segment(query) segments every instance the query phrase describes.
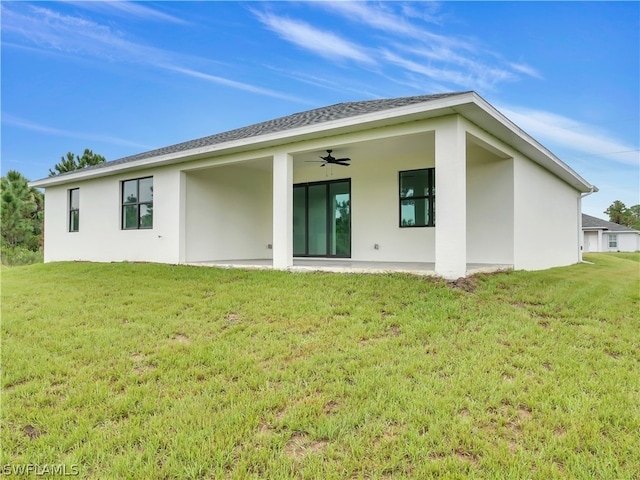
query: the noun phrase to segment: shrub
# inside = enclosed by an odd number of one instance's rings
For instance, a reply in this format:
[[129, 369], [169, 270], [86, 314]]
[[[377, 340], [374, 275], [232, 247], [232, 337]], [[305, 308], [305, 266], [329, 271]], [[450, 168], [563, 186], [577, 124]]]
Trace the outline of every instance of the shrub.
[[29, 250], [28, 248], [19, 246], [13, 247], [3, 245], [1, 249], [1, 264], [7, 266], [15, 266], [26, 265], [43, 262], [43, 252], [41, 248], [36, 251]]

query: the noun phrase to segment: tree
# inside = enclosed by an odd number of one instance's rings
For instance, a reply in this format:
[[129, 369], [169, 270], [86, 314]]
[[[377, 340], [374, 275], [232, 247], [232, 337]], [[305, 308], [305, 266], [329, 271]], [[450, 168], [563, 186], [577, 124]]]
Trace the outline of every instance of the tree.
[[623, 202], [616, 200], [603, 212], [609, 215], [609, 221], [637, 229], [640, 229], [640, 205], [635, 205], [628, 208], [626, 206]]
[[629, 226], [637, 230], [640, 230], [640, 204], [636, 205], [634, 205], [628, 208], [631, 213], [632, 218], [632, 222]]
[[53, 176], [64, 173], [84, 168], [102, 163], [106, 161], [105, 157], [94, 153], [89, 149], [85, 149], [82, 156], [75, 155], [71, 152], [67, 153], [66, 158], [61, 156], [61, 162], [54, 166], [55, 171], [50, 169], [49, 170], [49, 176]]
[[20, 247], [36, 252], [42, 244], [44, 196], [38, 189], [28, 186], [28, 180], [17, 171], [11, 170], [0, 181], [1, 198], [0, 219], [2, 226], [1, 238], [3, 247], [14, 249]]

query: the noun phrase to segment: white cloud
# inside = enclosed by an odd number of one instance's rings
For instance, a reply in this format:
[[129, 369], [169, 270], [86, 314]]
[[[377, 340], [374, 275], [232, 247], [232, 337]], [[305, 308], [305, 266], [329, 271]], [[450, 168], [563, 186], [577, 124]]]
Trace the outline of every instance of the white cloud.
[[508, 64], [512, 69], [516, 71], [537, 79], [543, 79], [543, 76], [534, 68], [526, 64], [520, 63], [514, 63], [512, 62]]
[[408, 71], [423, 75], [434, 81], [454, 84], [466, 89], [482, 90], [482, 91], [491, 89], [496, 83], [514, 79], [513, 74], [504, 70], [489, 67], [479, 64], [473, 65], [469, 64], [460, 66], [454, 63], [436, 62], [431, 62], [418, 59], [417, 60], [407, 59], [389, 51], [382, 51], [383, 57], [388, 61]]
[[65, 130], [53, 127], [46, 126], [28, 121], [12, 115], [3, 112], [2, 117], [2, 123], [8, 126], [19, 128], [55, 136], [60, 136], [85, 140], [102, 142], [110, 144], [150, 150], [152, 147], [117, 137], [102, 134], [98, 134]]
[[434, 67], [426, 63], [418, 62], [403, 58], [395, 54], [388, 51], [383, 51], [382, 53], [384, 58], [388, 61], [409, 71], [423, 75], [433, 79], [437, 79], [444, 82], [449, 82], [458, 85], [468, 85], [470, 79], [468, 74], [450, 69]]
[[46, 50], [52, 50], [74, 55], [83, 55], [117, 61], [148, 63], [168, 58], [170, 54], [162, 50], [129, 41], [125, 38], [124, 34], [109, 27], [83, 18], [68, 15], [64, 15], [46, 8], [28, 5], [28, 9], [21, 11], [17, 9], [7, 8], [5, 3], [2, 7], [3, 21], [3, 29], [8, 33], [21, 38]]
[[[366, 25], [382, 32], [384, 36], [382, 42], [378, 37], [373, 40], [380, 45], [378, 49], [395, 65], [440, 81], [449, 81], [466, 89], [479, 88], [483, 90], [493, 89], [498, 83], [517, 80], [521, 74], [542, 80], [542, 75], [533, 67], [522, 62], [506, 62], [500, 55], [481, 47], [482, 43], [476, 39], [453, 35], [441, 35], [433, 33], [428, 27], [409, 21], [418, 18], [424, 22], [433, 23], [435, 18], [432, 12], [440, 8], [438, 4], [419, 9], [395, 2], [384, 3], [356, 2], [320, 2], [313, 4], [338, 14], [348, 20]], [[433, 75], [443, 75], [437, 79]]]
[[580, 153], [579, 157], [590, 157], [599, 158], [618, 163], [635, 166], [640, 166], [640, 156], [637, 145], [632, 145], [613, 137], [609, 134], [583, 124], [564, 116], [549, 112], [519, 107], [502, 106], [498, 109], [520, 127], [535, 138], [548, 145], [554, 145]]
[[236, 81], [191, 69], [169, 64], [158, 64], [157, 66], [160, 68], [179, 73], [196, 78], [202, 79], [210, 82], [225, 85], [237, 89], [259, 94], [303, 103], [304, 101], [296, 97], [268, 89], [241, 82]]
[[401, 7], [403, 15], [410, 18], [416, 18], [429, 23], [440, 24], [443, 20], [443, 16], [440, 12], [441, 8], [441, 2], [433, 1], [426, 1], [415, 4], [401, 4]]
[[265, 13], [254, 12], [261, 22], [283, 39], [331, 60], [340, 59], [347, 59], [369, 64], [376, 64], [374, 60], [366, 49], [356, 44], [344, 39], [333, 33], [318, 29], [304, 22]]
[[[405, 4], [392, 2], [388, 3], [378, 3], [374, 4], [364, 1], [353, 2], [349, 1], [340, 1], [336, 2], [318, 2], [317, 5], [338, 13], [348, 20], [367, 25], [388, 34], [398, 35], [412, 38], [426, 44], [449, 49], [455, 49], [471, 51], [475, 51], [476, 47], [474, 43], [459, 37], [436, 34], [423, 27], [410, 23], [407, 18], [417, 18], [416, 9], [407, 9]], [[387, 5], [400, 6], [402, 14], [397, 14]]]
[[69, 1], [65, 3], [89, 10], [100, 12], [114, 13], [119, 14], [124, 17], [137, 17], [145, 20], [167, 22], [177, 24], [187, 25], [190, 23], [182, 19], [160, 11], [148, 7], [142, 4], [128, 1], [119, 0], [117, 1]]
[[234, 88], [262, 95], [298, 101], [287, 94], [199, 71], [184, 65], [193, 61], [204, 62], [209, 60], [187, 56], [128, 40], [125, 34], [109, 27], [83, 18], [58, 13], [46, 8], [29, 5], [21, 11], [17, 8], [9, 8], [2, 4], [3, 29], [8, 35], [25, 40], [49, 52], [65, 53], [71, 56], [83, 56], [116, 62], [132, 63], [176, 72], [195, 78], [211, 81]]

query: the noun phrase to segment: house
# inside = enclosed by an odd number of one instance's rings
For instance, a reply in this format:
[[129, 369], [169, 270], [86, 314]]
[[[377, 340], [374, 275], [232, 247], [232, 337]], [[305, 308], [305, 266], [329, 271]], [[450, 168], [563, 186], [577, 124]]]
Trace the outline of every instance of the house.
[[634, 229], [629, 227], [597, 218], [586, 214], [582, 214], [583, 247], [585, 252], [631, 252], [640, 251], [640, 231]]
[[581, 260], [581, 197], [597, 189], [474, 92], [453, 93], [341, 103], [154, 150], [31, 183], [45, 189], [45, 261], [145, 261], [177, 264], [194, 263], [266, 264], [274, 269], [290, 269], [296, 265], [353, 264], [360, 262], [398, 266], [411, 263], [426, 266], [437, 275], [453, 279], [467, 275], [473, 268], [534, 270], [576, 263]]

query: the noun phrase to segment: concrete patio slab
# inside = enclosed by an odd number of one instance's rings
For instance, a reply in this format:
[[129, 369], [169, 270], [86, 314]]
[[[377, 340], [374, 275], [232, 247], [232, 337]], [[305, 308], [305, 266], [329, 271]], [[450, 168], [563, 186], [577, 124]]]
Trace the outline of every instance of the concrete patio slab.
[[[313, 272], [356, 273], [370, 273], [374, 274], [389, 273], [405, 273], [424, 276], [436, 276], [434, 262], [391, 262], [357, 261], [349, 259], [303, 258], [296, 258], [288, 271], [297, 272]], [[273, 269], [271, 259], [246, 259], [238, 260], [231, 259], [224, 260], [192, 262], [187, 265], [200, 266], [205, 266], [221, 268], [234, 268], [268, 270]], [[470, 263], [467, 267], [467, 275], [479, 273], [489, 273], [499, 271], [511, 270], [514, 266], [503, 264], [492, 264]]]

